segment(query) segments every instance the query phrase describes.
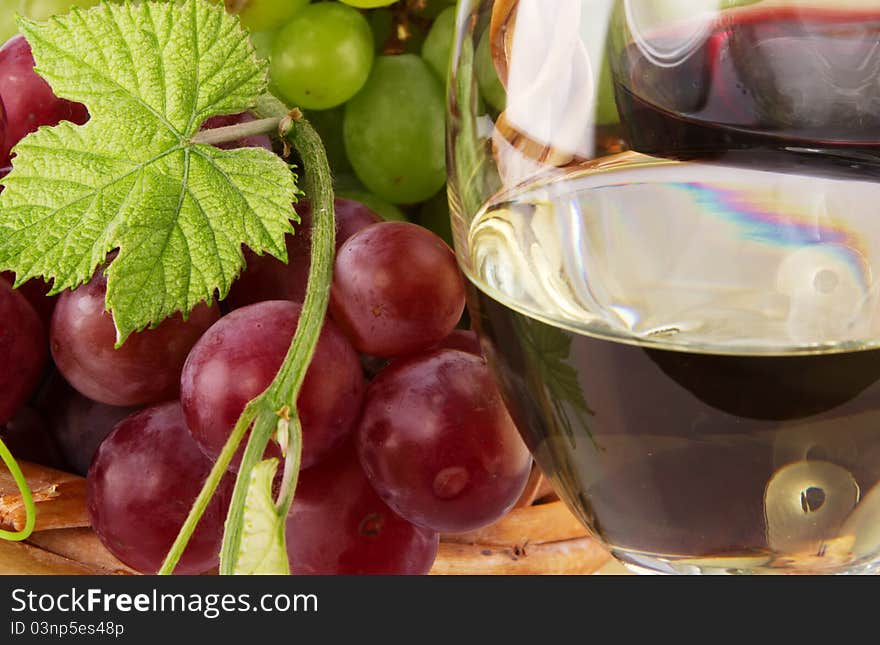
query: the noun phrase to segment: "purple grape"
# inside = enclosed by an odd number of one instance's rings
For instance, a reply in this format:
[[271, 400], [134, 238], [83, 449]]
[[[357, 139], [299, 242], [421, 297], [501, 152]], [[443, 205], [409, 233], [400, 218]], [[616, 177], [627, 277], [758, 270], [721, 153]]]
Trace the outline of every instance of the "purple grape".
[[464, 282], [452, 250], [438, 237], [426, 229], [413, 224], [397, 222], [386, 222], [367, 227], [351, 237], [340, 249], [336, 259], [330, 305], [332, 316], [360, 353], [389, 358], [406, 355], [426, 349], [439, 342], [452, 332], [462, 315], [465, 304]]
[[38, 316], [26, 299], [19, 293], [15, 291], [4, 281], [0, 279], [0, 367], [0, 425], [7, 423], [16, 413], [32, 393], [37, 384], [47, 357], [47, 342], [45, 329]]
[[[34, 71], [35, 63], [29, 45], [23, 36], [16, 35], [0, 48], [0, 97], [5, 105], [6, 119], [5, 143], [0, 148], [8, 152], [26, 135], [44, 125], [55, 125], [64, 120], [79, 124], [85, 123], [89, 117], [87, 109], [82, 104], [68, 101], [55, 96], [49, 84]], [[8, 158], [0, 158], [0, 167], [8, 165]]]
[[454, 331], [436, 345], [431, 348], [432, 350], [447, 349], [453, 349], [458, 350], [478, 356], [483, 356], [483, 352], [478, 336], [475, 331], [458, 329]]
[[359, 455], [367, 476], [379, 495], [391, 508], [410, 522], [443, 533], [455, 533], [476, 530], [497, 521], [513, 507], [523, 491], [531, 470], [531, 457], [506, 409], [485, 360], [458, 350], [441, 350], [395, 361], [374, 379], [368, 389], [367, 400], [356, 436]]
[[43, 405], [50, 423], [50, 429], [56, 440], [66, 461], [77, 474], [85, 475], [100, 445], [120, 421], [137, 411], [137, 408], [112, 406], [94, 401], [82, 395], [59, 378], [60, 384], [52, 389], [47, 398], [52, 397]]
[[[287, 237], [288, 264], [284, 263], [269, 255], [259, 256], [249, 250], [245, 250], [247, 268], [233, 285], [226, 301], [232, 309], [270, 300], [288, 300], [300, 303], [304, 300], [310, 266], [311, 240], [311, 211], [308, 202], [301, 202], [295, 206], [301, 218], [295, 234]], [[381, 220], [377, 215], [359, 202], [338, 198], [335, 202], [337, 248], [358, 231]]]
[[[256, 120], [255, 116], [248, 112], [237, 114], [216, 116], [206, 120], [201, 127], [202, 130], [218, 128], [246, 123]], [[272, 151], [272, 143], [270, 138], [265, 135], [254, 135], [256, 136], [245, 137], [237, 141], [217, 145], [218, 148], [225, 149], [232, 149], [244, 147], [259, 147]]]
[[106, 279], [99, 273], [87, 284], [72, 292], [66, 292], [60, 297], [53, 316], [50, 334], [52, 355], [60, 372], [74, 388], [90, 399], [113, 406], [139, 406], [173, 399], [178, 395], [180, 373], [190, 350], [201, 336], [220, 316], [216, 306], [198, 305], [185, 321], [179, 313], [164, 321], [156, 328], [132, 334], [119, 349], [115, 349], [116, 333], [111, 314], [105, 310]]
[[[223, 318], [209, 330], [195, 346], [186, 362], [181, 379], [181, 401], [193, 436], [206, 454], [214, 459], [219, 455], [245, 405], [268, 387], [283, 362], [300, 316], [301, 306], [289, 301], [269, 301], [236, 310]], [[316, 463], [351, 432], [361, 408], [365, 384], [357, 354], [329, 318], [321, 332], [314, 357], [307, 372], [297, 403], [303, 430], [302, 467], [307, 468]], [[277, 444], [270, 443], [266, 456], [280, 456]], [[237, 470], [243, 447], [231, 463]]]
[[317, 466], [302, 473], [287, 523], [287, 548], [292, 573], [299, 575], [383, 575], [424, 574], [429, 571], [436, 557], [439, 542], [437, 533], [413, 525], [397, 515], [375, 494], [366, 477], [349, 442]]
[[[39, 279], [31, 279], [20, 286], [18, 290], [29, 302], [44, 324], [47, 331], [51, 324], [51, 319], [59, 296], [46, 296], [52, 286]], [[15, 274], [11, 272], [0, 273], [0, 279], [6, 280], [11, 286], [15, 281]], [[2, 170], [0, 170], [0, 180], [3, 175]]]
[[[6, 143], [7, 117], [6, 118], [5, 104], [0, 96], [0, 169], [6, 169], [10, 164], [9, 150]], [[4, 176], [0, 173], [0, 180]]]
[[[143, 573], [153, 574], [157, 572], [184, 522], [212, 466], [189, 435], [180, 405], [172, 402], [141, 411], [121, 421], [101, 445], [88, 472], [87, 483], [89, 516], [94, 530], [104, 545], [125, 564]], [[177, 574], [197, 574], [210, 570], [218, 564], [224, 523], [234, 483], [228, 476], [221, 483], [199, 523], [176, 569]]]
[[9, 421], [5, 425], [0, 427], [0, 437], [16, 459], [28, 461], [61, 470], [67, 470], [68, 466], [54, 438], [47, 429], [47, 423], [40, 413], [29, 407], [24, 407]]

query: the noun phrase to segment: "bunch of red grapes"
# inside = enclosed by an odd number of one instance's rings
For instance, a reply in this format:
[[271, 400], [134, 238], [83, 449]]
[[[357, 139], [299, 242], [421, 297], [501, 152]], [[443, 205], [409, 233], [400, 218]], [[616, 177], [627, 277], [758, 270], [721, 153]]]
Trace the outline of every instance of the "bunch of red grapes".
[[[497, 520], [515, 504], [528, 478], [532, 461], [506, 410], [472, 331], [458, 330], [465, 304], [465, 284], [450, 247], [430, 231], [409, 223], [383, 221], [361, 203], [336, 200], [337, 250], [329, 313], [296, 404], [303, 428], [302, 473], [287, 524], [289, 561], [294, 574], [426, 574], [435, 559], [440, 534], [474, 530]], [[298, 233], [288, 238], [289, 264], [246, 252], [247, 267], [224, 302], [201, 304], [185, 318], [179, 314], [129, 338], [118, 350], [111, 314], [105, 311], [106, 283], [101, 268], [88, 284], [55, 298], [45, 297], [46, 286], [16, 291], [0, 279], [0, 430], [16, 457], [87, 473], [90, 517], [99, 539], [124, 563], [147, 574], [157, 571], [246, 403], [267, 388], [285, 357], [299, 318], [308, 275], [311, 225], [308, 204], [300, 204]], [[89, 117], [83, 106], [58, 99], [33, 70], [33, 60], [24, 38], [17, 37], [0, 49], [1, 167], [10, 164], [9, 151], [28, 131], [66, 119], [82, 124]], [[228, 473], [180, 561], [177, 573], [201, 573], [215, 568], [235, 473]], [[252, 118], [241, 115], [214, 120], [211, 127]], [[257, 137], [239, 144], [272, 147], [268, 139]], [[265, 457], [281, 456], [277, 444], [271, 443]], [[229, 470], [237, 470], [240, 451]]]

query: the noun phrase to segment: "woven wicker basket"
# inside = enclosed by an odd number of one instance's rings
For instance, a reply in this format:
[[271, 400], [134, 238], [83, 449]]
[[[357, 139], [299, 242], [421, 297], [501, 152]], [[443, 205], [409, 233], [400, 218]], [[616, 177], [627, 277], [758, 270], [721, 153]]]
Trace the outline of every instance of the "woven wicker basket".
[[[609, 555], [587, 532], [580, 523], [554, 495], [536, 468], [517, 507], [499, 522], [478, 532], [443, 537], [432, 574], [441, 575], [482, 574], [592, 574], [609, 563]], [[37, 528], [27, 543], [0, 542], [0, 574], [63, 575], [83, 575], [132, 574], [137, 573], [120, 562], [105, 549], [89, 526], [85, 503], [86, 488], [84, 478], [44, 467], [22, 462], [22, 468], [34, 494], [37, 511]], [[25, 524], [25, 510], [15, 483], [5, 470], [0, 475], [0, 528], [19, 531]]]

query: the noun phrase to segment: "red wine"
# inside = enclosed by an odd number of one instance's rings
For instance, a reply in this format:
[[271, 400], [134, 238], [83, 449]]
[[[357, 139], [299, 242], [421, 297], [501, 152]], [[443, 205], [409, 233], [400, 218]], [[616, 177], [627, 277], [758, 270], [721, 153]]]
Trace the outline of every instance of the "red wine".
[[626, 343], [570, 332], [520, 314], [473, 287], [470, 305], [497, 372], [510, 413], [541, 466], [580, 517], [623, 561], [653, 569], [686, 570], [688, 562], [702, 569], [774, 568], [833, 572], [839, 565], [854, 566], [879, 546], [856, 526], [868, 516], [877, 519], [869, 493], [880, 481], [880, 350], [770, 356], [762, 355], [704, 353]]
[[680, 52], [674, 60], [656, 58], [655, 51], [668, 49], [702, 26], [684, 23], [642, 36], [625, 49], [617, 62], [616, 96], [627, 138], [634, 149], [647, 154], [678, 158], [704, 157], [735, 149], [807, 149], [833, 155], [873, 155], [880, 143], [880, 11], [871, 13], [798, 7], [764, 9], [759, 7], [721, 13], [699, 44]]
[[504, 193], [478, 213], [470, 227], [464, 267], [473, 283], [469, 307], [486, 355], [497, 372], [512, 417], [540, 465], [580, 517], [623, 561], [648, 570], [844, 572], [869, 569], [880, 552], [880, 440], [880, 232], [875, 225], [879, 183], [737, 167], [706, 161], [676, 162], [630, 153], [617, 156], [612, 171], [577, 170]]

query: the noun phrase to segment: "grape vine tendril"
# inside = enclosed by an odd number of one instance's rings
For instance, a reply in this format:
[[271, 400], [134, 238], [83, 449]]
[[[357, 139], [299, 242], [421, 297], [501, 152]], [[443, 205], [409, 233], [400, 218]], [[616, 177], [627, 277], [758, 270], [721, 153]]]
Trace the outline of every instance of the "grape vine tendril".
[[263, 120], [199, 133], [193, 142], [203, 142], [207, 136], [213, 144], [238, 140], [242, 135], [241, 127], [249, 127], [248, 134], [256, 122], [261, 124], [262, 134], [276, 132], [286, 142], [290, 142], [300, 155], [305, 170], [304, 187], [306, 195], [313, 206], [313, 220], [311, 262], [307, 291], [300, 319], [288, 353], [274, 380], [264, 392], [249, 402], [236, 424], [158, 573], [169, 576], [173, 571], [249, 427], [253, 425], [236, 482], [227, 520], [221, 555], [221, 575], [234, 573], [241, 542], [245, 500], [251, 472], [261, 458], [282, 417], [279, 412], [287, 407], [290, 415], [284, 477], [277, 503], [278, 515], [286, 516], [294, 497], [298, 476], [302, 443], [301, 428], [295, 405], [299, 391], [315, 350], [328, 305], [335, 249], [334, 198], [331, 176], [325, 150], [319, 136], [297, 108], [289, 111], [276, 101], [263, 103]]
[[36, 511], [32, 493], [28, 484], [18, 464], [2, 440], [0, 438], [0, 457], [11, 473], [21, 494], [25, 509], [26, 517], [25, 526], [22, 530], [15, 532], [0, 530], [0, 538], [9, 541], [22, 541], [28, 539], [34, 530], [36, 521]]

